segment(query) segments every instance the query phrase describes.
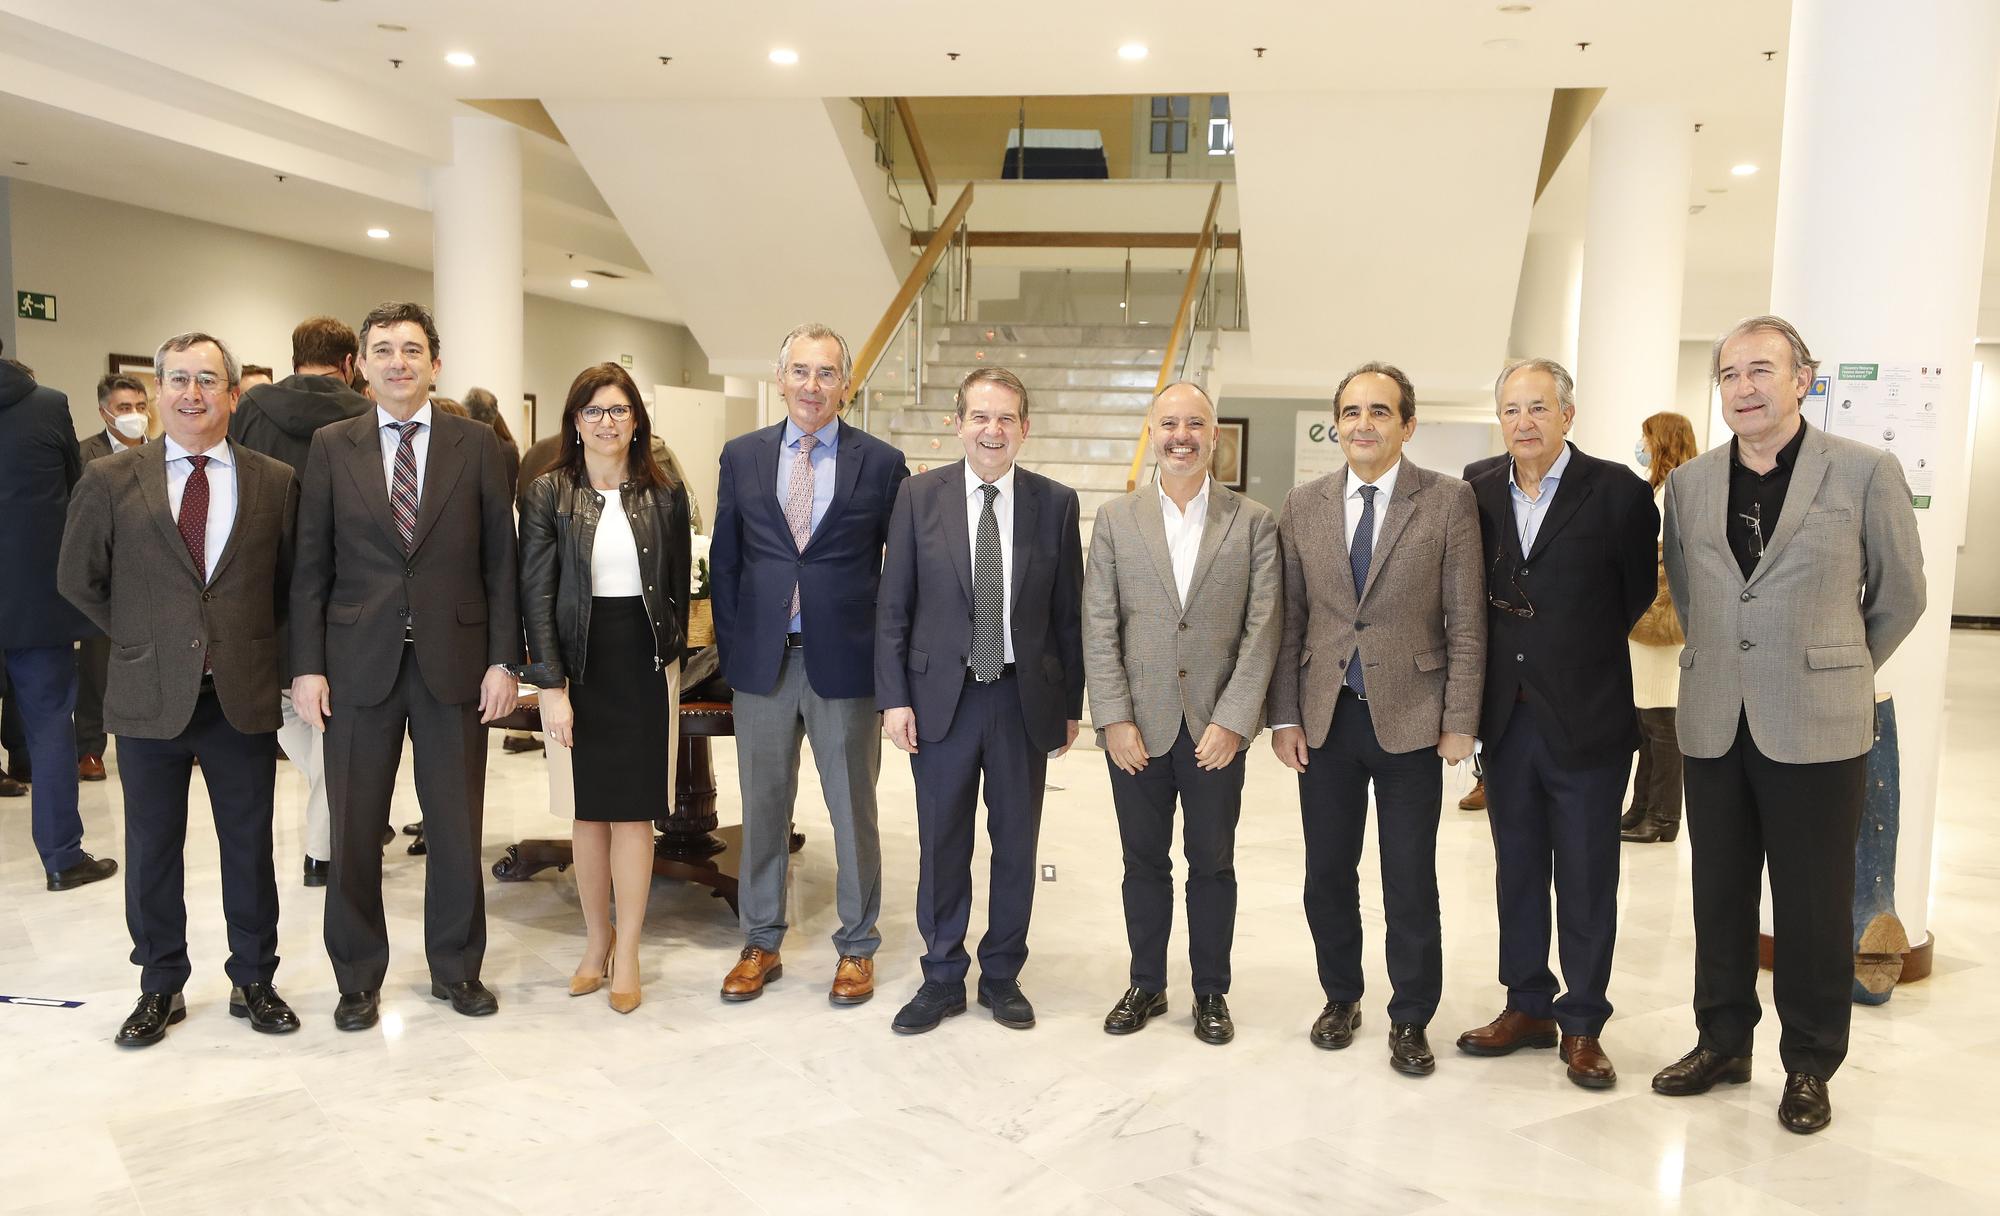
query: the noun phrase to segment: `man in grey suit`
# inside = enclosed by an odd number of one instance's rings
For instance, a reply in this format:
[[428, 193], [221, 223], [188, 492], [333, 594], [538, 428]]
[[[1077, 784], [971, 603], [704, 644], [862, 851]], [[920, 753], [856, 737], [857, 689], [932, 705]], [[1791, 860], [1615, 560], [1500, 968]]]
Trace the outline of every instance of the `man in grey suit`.
[[126, 915], [143, 994], [114, 1039], [122, 1047], [150, 1046], [187, 1015], [182, 989], [193, 972], [187, 953], [183, 855], [192, 769], [199, 762], [216, 826], [229, 945], [230, 1012], [261, 1033], [289, 1033], [300, 1023], [273, 987], [279, 914], [272, 832], [278, 710], [270, 694], [280, 680], [277, 630], [286, 608], [297, 492], [290, 470], [281, 463], [227, 441], [228, 418], [238, 395], [239, 365], [221, 341], [199, 332], [168, 339], [155, 356], [165, 434], [163, 441], [90, 463], [71, 500], [58, 569], [59, 589], [106, 634], [114, 650], [105, 704], [106, 724], [116, 733], [127, 837]]
[[[85, 467], [95, 460], [144, 445], [150, 428], [151, 413], [145, 384], [132, 376], [114, 373], [102, 377], [97, 386], [98, 411], [105, 428], [79, 441], [79, 452]], [[102, 761], [108, 742], [103, 720], [103, 701], [107, 682], [110, 642], [100, 635], [79, 640], [76, 658], [78, 685], [75, 718], [79, 781], [103, 781], [106, 776]]]
[[1212, 480], [1217, 423], [1213, 404], [1199, 386], [1181, 381], [1157, 395], [1148, 417], [1159, 482], [1106, 503], [1096, 515], [1085, 583], [1085, 658], [1092, 715], [1107, 762], [1123, 851], [1123, 902], [1130, 954], [1130, 986], [1104, 1020], [1107, 1034], [1130, 1034], [1166, 1011], [1167, 950], [1173, 919], [1171, 843], [1176, 799], [1184, 812], [1183, 844], [1195, 1035], [1211, 1045], [1229, 1042], [1235, 1033], [1227, 1001], [1236, 901], [1233, 849], [1246, 766], [1243, 748], [1261, 727], [1263, 704], [1277, 652], [1282, 588], [1276, 519], [1268, 509]]
[[1673, 601], [1685, 633], [1677, 714], [1692, 842], [1698, 1046], [1654, 1077], [1654, 1090], [1678, 1097], [1750, 1079], [1753, 1030], [1762, 1013], [1756, 991], [1761, 876], [1768, 869], [1774, 917], [1774, 996], [1782, 1027], [1779, 1052], [1787, 1075], [1778, 1119], [1791, 1132], [1816, 1133], [1832, 1119], [1826, 1084], [1847, 1053], [1852, 977], [1852, 889], [1868, 752], [1874, 739], [1874, 674], [1915, 626], [1927, 602], [1920, 543], [1908, 485], [1895, 456], [1806, 425], [1799, 412], [1817, 366], [1798, 330], [1780, 317], [1747, 318], [1716, 341], [1711, 369], [1733, 439], [1674, 469], [1665, 491], [1663, 557]]
[[1310, 1041], [1326, 1050], [1346, 1048], [1359, 1024], [1363, 986], [1358, 878], [1370, 783], [1375, 785], [1389, 976], [1394, 990], [1388, 1006], [1391, 1067], [1409, 1076], [1429, 1075], [1436, 1065], [1425, 1031], [1441, 996], [1443, 954], [1434, 854], [1442, 796], [1441, 757], [1454, 765], [1470, 757], [1479, 719], [1486, 635], [1481, 536], [1473, 492], [1466, 482], [1411, 465], [1400, 454], [1416, 427], [1414, 391], [1406, 375], [1391, 365], [1368, 362], [1343, 378], [1335, 397], [1336, 428], [1348, 467], [1291, 490], [1280, 521], [1285, 625], [1267, 702], [1274, 751], [1298, 776], [1306, 849], [1305, 903], [1327, 1003], [1311, 1029]]

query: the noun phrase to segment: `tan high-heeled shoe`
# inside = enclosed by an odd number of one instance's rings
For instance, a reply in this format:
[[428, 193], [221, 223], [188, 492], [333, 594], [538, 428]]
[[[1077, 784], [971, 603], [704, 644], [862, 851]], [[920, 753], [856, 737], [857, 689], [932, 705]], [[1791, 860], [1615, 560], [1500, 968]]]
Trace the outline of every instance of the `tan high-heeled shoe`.
[[572, 998], [594, 993], [610, 979], [614, 963], [614, 954], [616, 939], [615, 925], [611, 931], [610, 941], [606, 949], [603, 963], [597, 976], [587, 977], [573, 975], [570, 980], [569, 994]]
[[641, 990], [636, 988], [629, 993], [624, 993], [614, 990], [609, 993], [609, 1005], [616, 1012], [620, 1014], [629, 1014], [638, 1008], [642, 1000]]

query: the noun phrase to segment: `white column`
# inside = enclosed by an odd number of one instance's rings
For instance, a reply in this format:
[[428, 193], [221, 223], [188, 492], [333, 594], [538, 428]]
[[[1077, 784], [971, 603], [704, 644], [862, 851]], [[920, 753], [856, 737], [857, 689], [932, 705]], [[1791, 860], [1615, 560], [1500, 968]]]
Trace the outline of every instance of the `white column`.
[[1632, 456], [1641, 420], [1653, 413], [1673, 408], [1676, 397], [1689, 190], [1692, 178], [1692, 116], [1678, 105], [1624, 100], [1608, 95], [1591, 119], [1588, 197], [1576, 368], [1578, 417], [1572, 436], [1580, 448], [1602, 459], [1624, 461], [1637, 472]]
[[1929, 0], [1922, 4], [1886, 5], [1869, 0], [1793, 0], [1771, 300], [1772, 311], [1794, 322], [1825, 367], [1841, 361], [1906, 361], [1945, 368], [1936, 498], [1918, 516], [1930, 597], [1925, 617], [1877, 678], [1878, 690], [1894, 693], [1901, 745], [1902, 795], [1896, 905], [1914, 944], [1928, 933], [1934, 821], [1950, 608], [1965, 509], [1965, 445], [1974, 339], [2000, 93], [2000, 7], [1989, 0]]
[[522, 194], [520, 131], [512, 124], [488, 116], [453, 118], [453, 164], [432, 171], [434, 274], [434, 311], [440, 333], [442, 364], [438, 392], [458, 398], [474, 385], [492, 390], [515, 435], [527, 435], [522, 393], [524, 336]]
[[1509, 358], [1550, 357], [1574, 371], [1577, 365], [1584, 243], [1580, 238], [1568, 234], [1531, 232], [1527, 238], [1509, 343]]

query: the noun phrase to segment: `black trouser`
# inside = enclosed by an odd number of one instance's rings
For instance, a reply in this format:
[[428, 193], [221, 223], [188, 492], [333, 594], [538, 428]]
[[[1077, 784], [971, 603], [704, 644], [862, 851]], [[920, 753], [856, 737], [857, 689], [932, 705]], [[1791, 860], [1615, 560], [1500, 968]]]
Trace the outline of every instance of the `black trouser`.
[[1377, 742], [1367, 702], [1344, 688], [1324, 747], [1309, 749], [1307, 768], [1299, 777], [1306, 857], [1305, 907], [1316, 948], [1320, 981], [1328, 1001], [1358, 1001], [1363, 992], [1358, 867], [1365, 834], [1369, 783], [1374, 782], [1386, 928], [1386, 960], [1393, 991], [1387, 1010], [1391, 1022], [1427, 1025], [1436, 1010], [1442, 987], [1441, 928], [1435, 859], [1442, 793], [1442, 764], [1434, 745], [1405, 753], [1387, 753]]
[[1183, 814], [1183, 850], [1188, 872], [1185, 887], [1193, 990], [1197, 995], [1227, 994], [1231, 980], [1230, 958], [1237, 901], [1233, 851], [1245, 774], [1244, 752], [1219, 771], [1199, 768], [1194, 741], [1183, 722], [1173, 746], [1134, 775], [1126, 773], [1106, 754], [1123, 853], [1123, 904], [1131, 958], [1130, 985], [1157, 993], [1166, 989], [1167, 952], [1174, 918], [1171, 849], [1177, 795]]
[[1655, 708], [1640, 707], [1637, 711], [1642, 737], [1633, 784], [1633, 808], [1644, 812], [1654, 820], [1664, 823], [1678, 823], [1682, 815], [1683, 785], [1683, 758], [1678, 745], [1674, 705]]
[[1768, 866], [1774, 921], [1773, 991], [1781, 1023], [1780, 1052], [1785, 1070], [1830, 1078], [1847, 1051], [1853, 984], [1853, 892], [1857, 835], [1865, 795], [1866, 756], [1824, 763], [1787, 764], [1764, 757], [1741, 716], [1735, 741], [1721, 757], [1686, 759], [1687, 810], [1692, 846], [1696, 971], [1694, 1007], [1702, 1045], [1728, 1056], [1750, 1056], [1761, 1009], [1756, 991], [1761, 877]]
[[179, 993], [193, 972], [187, 952], [184, 865], [190, 782], [196, 760], [207, 788], [218, 839], [223, 904], [230, 954], [224, 969], [233, 984], [269, 983], [277, 967], [279, 905], [273, 858], [273, 801], [277, 750], [274, 732], [244, 734], [228, 723], [212, 690], [199, 695], [189, 724], [177, 738], [161, 740], [119, 736], [117, 748], [118, 770], [125, 803], [126, 851], [124, 870], [127, 927], [133, 942], [131, 961], [142, 968], [141, 991]]
[[103, 722], [103, 702], [108, 676], [108, 666], [111, 644], [108, 638], [99, 636], [81, 639], [76, 650], [78, 689], [75, 710], [76, 749], [79, 761], [84, 756], [103, 756], [107, 749], [107, 738]]
[[476, 702], [448, 705], [437, 700], [423, 681], [412, 645], [405, 644], [398, 678], [384, 701], [367, 707], [341, 703], [337, 685], [324, 746], [331, 824], [331, 862], [324, 925], [326, 944], [340, 992], [379, 990], [388, 969], [389, 941], [381, 890], [383, 834], [388, 822], [406, 727], [412, 744], [416, 788], [427, 848], [424, 915], [426, 954], [432, 979], [443, 984], [478, 979], [486, 942], [481, 847], [487, 730], [480, 724]]
[[986, 932], [978, 948], [983, 981], [1017, 979], [1028, 954], [1026, 942], [1035, 891], [1036, 854], [1048, 756], [1028, 739], [1015, 677], [1011, 675], [989, 684], [966, 682], [948, 732], [940, 741], [921, 740], [911, 762], [916, 790], [920, 861], [916, 909], [918, 927], [927, 947], [921, 962], [924, 980], [962, 984], [971, 964], [965, 946], [973, 893], [971, 876], [977, 803], [983, 793], [991, 848]]
[[[1487, 743], [1483, 752], [1489, 823], [1495, 849], [1499, 939], [1499, 979], [1507, 990], [1507, 1007], [1538, 1019], [1554, 1018], [1566, 1035], [1598, 1036], [1613, 1010], [1607, 996], [1615, 944], [1620, 856], [1619, 816], [1627, 773], [1626, 762], [1583, 769], [1559, 762], [1549, 750], [1538, 705], [1517, 703], [1500, 738]], [[1551, 929], [1550, 888], [1557, 895], [1554, 924], [1565, 989], [1560, 996], [1548, 963]]]

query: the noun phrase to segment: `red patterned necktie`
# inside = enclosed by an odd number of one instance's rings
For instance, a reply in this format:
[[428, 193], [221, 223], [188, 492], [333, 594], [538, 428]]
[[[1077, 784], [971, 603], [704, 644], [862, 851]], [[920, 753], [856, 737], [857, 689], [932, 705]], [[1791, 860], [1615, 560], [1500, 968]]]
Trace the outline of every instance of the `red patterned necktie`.
[[418, 511], [418, 494], [414, 448], [414, 441], [420, 423], [387, 424], [399, 432], [400, 440], [394, 459], [391, 504], [399, 540], [406, 554], [412, 549]]
[[210, 499], [210, 488], [204, 467], [210, 458], [204, 455], [188, 456], [192, 469], [184, 484], [177, 526], [199, 576], [205, 584], [207, 577], [207, 567], [205, 559], [205, 538]]
[[[814, 475], [811, 463], [811, 454], [818, 442], [817, 436], [809, 433], [800, 435], [797, 453], [789, 475], [788, 492], [784, 513], [797, 550], [802, 553], [810, 539], [814, 488]], [[789, 616], [796, 617], [801, 609], [799, 586], [794, 583]]]

